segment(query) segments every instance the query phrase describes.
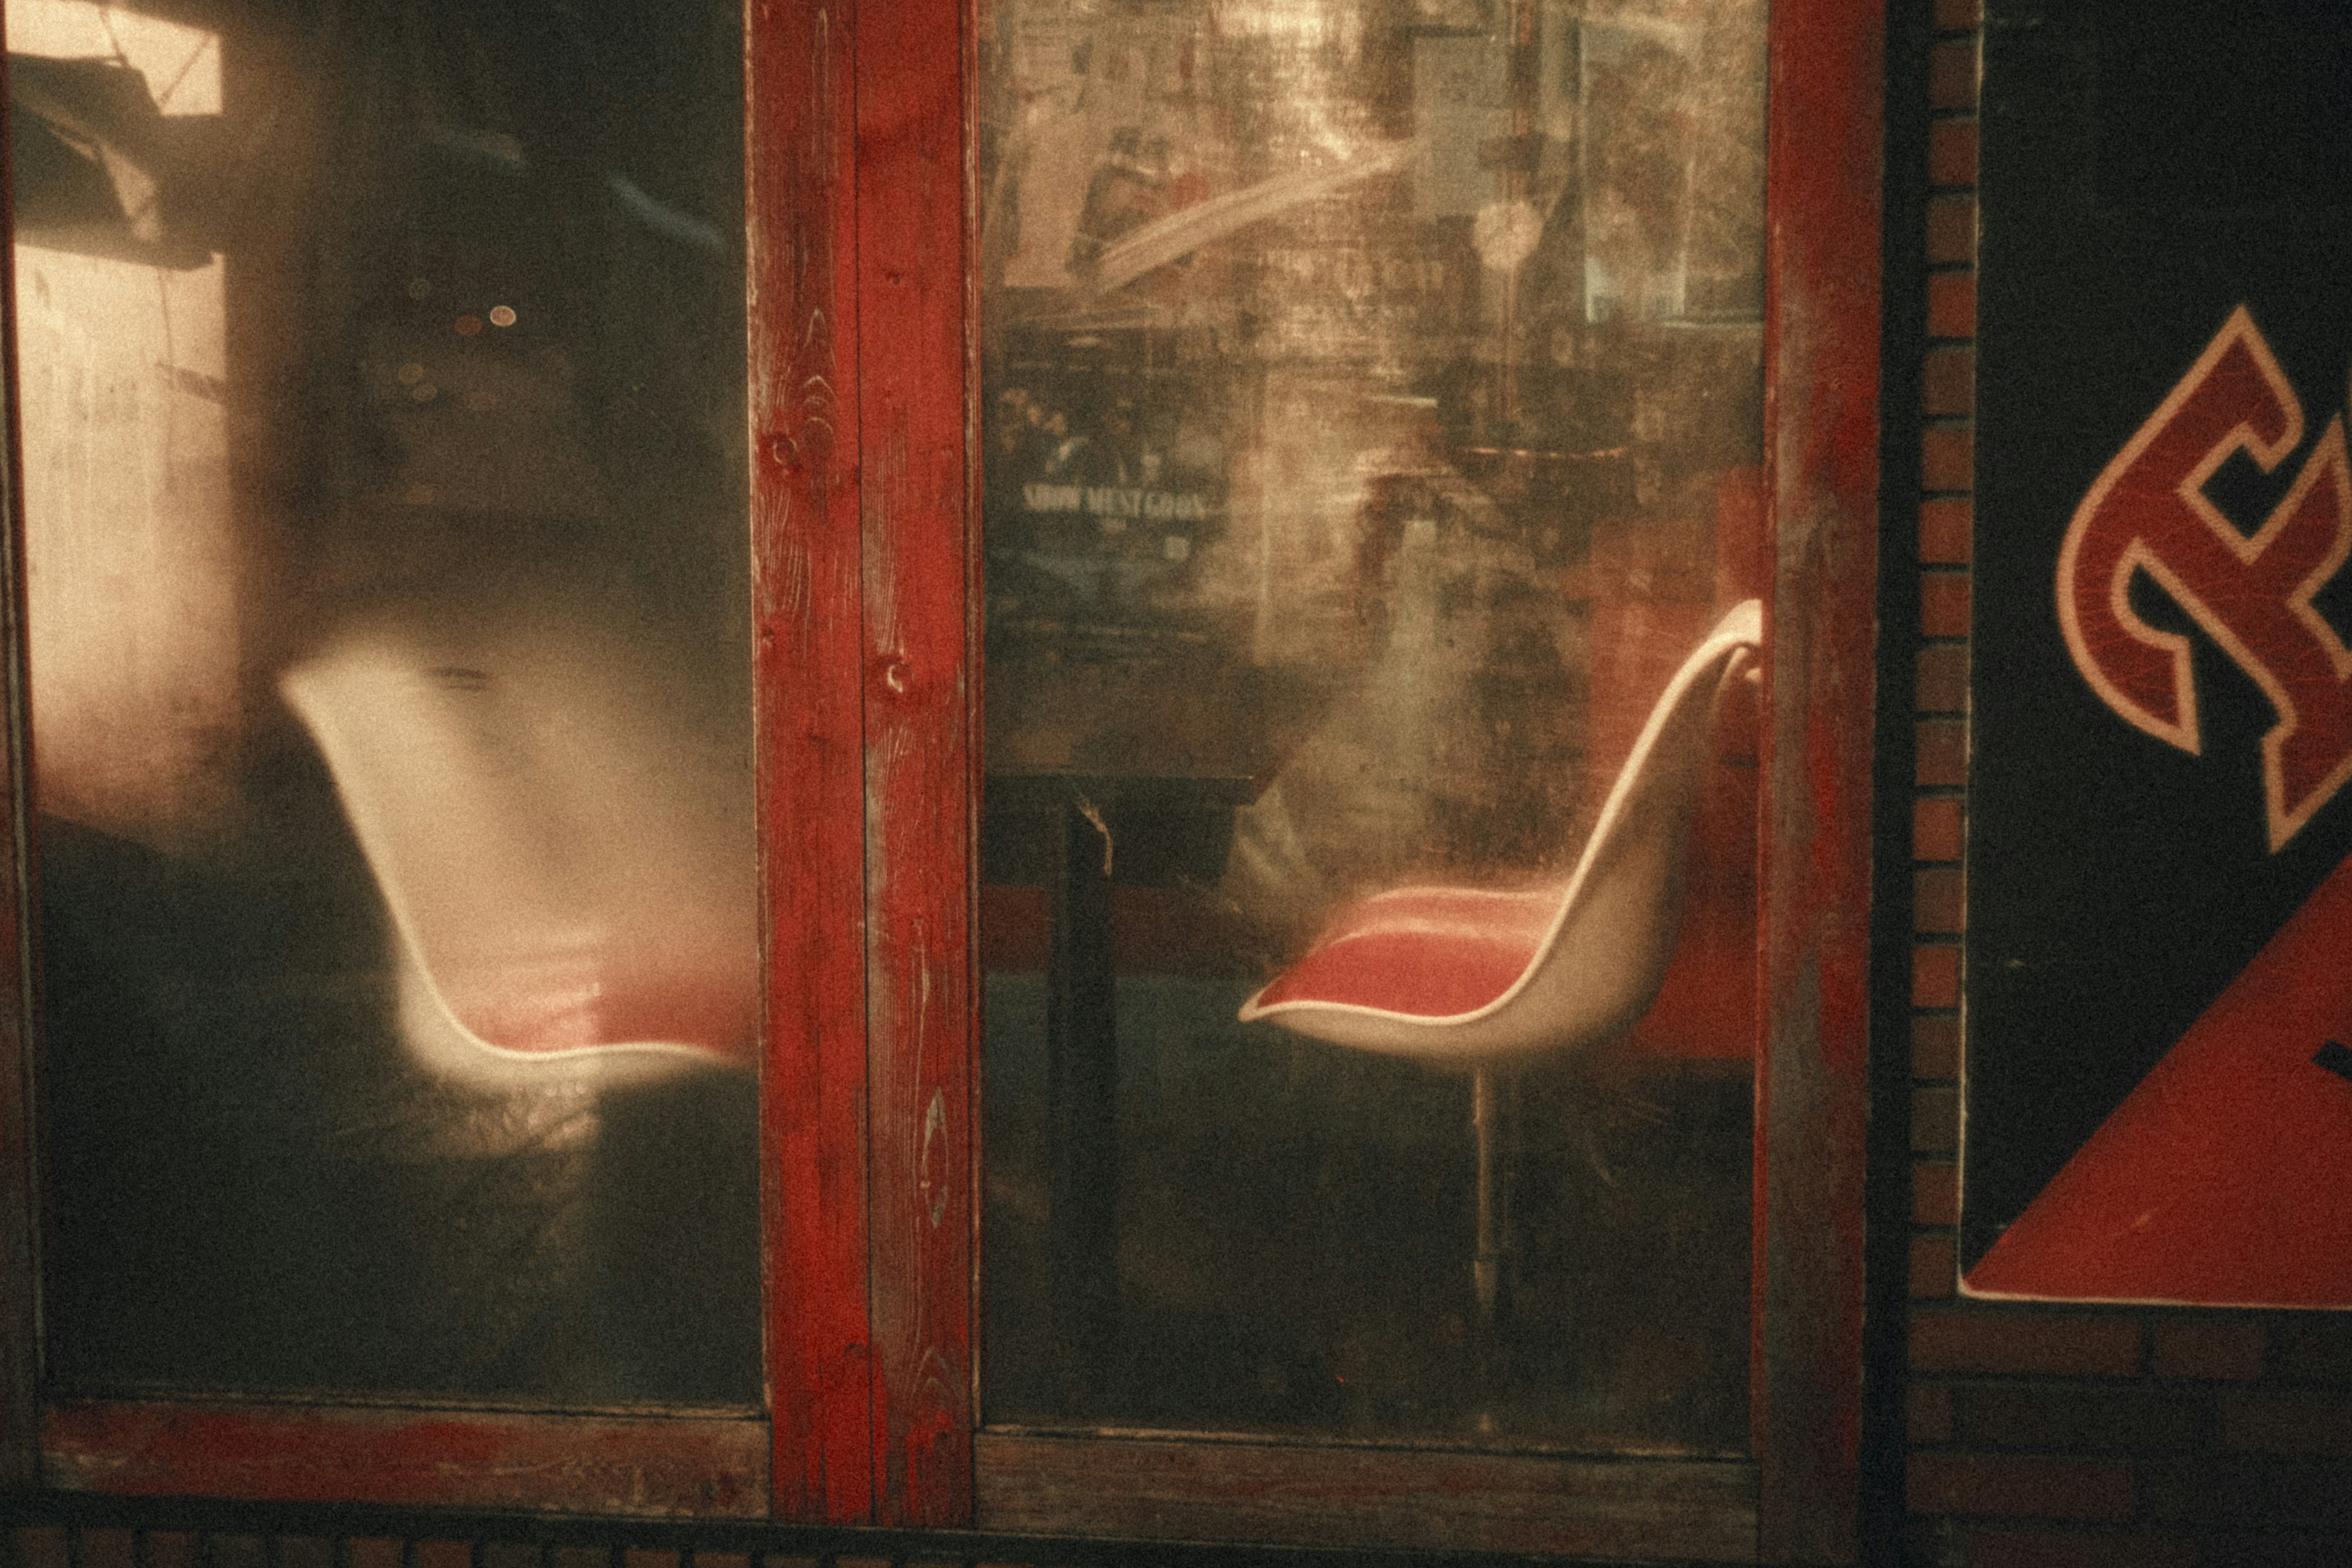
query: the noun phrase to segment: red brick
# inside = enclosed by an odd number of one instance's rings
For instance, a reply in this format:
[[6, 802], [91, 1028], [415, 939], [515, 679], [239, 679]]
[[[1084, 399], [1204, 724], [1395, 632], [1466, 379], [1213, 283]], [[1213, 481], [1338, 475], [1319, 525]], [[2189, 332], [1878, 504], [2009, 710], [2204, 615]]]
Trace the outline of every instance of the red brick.
[[747, 1552], [714, 1552], [697, 1551], [692, 1555], [692, 1568], [752, 1568], [752, 1560]]
[[1948, 1153], [1957, 1151], [1958, 1118], [1958, 1090], [1948, 1088], [1930, 1088], [1913, 1090], [1910, 1134], [1910, 1148], [1916, 1152]]
[[773, 1554], [764, 1554], [759, 1559], [760, 1568], [824, 1568], [822, 1561], [816, 1557], [780, 1556]]
[[2201, 1530], [2232, 1527], [2284, 1531], [2297, 1529], [2342, 1532], [2352, 1530], [2352, 1466], [2339, 1461], [2290, 1456], [2225, 1454], [2147, 1458], [2139, 1460], [2142, 1511], [2151, 1520], [2190, 1524]]
[[1933, 637], [1958, 637], [1967, 636], [1969, 630], [1971, 580], [1968, 574], [1940, 571], [1925, 573], [1921, 575], [1921, 635]]
[[1972, 507], [1967, 500], [1947, 499], [1924, 501], [1920, 513], [1920, 558], [1923, 564], [1966, 564], [1971, 557]]
[[135, 1533], [128, 1529], [85, 1528], [77, 1531], [77, 1568], [135, 1568]]
[[1929, 862], [1959, 860], [1963, 848], [1963, 818], [1961, 802], [1950, 797], [1914, 801], [1913, 855], [1915, 860]]
[[841, 1556], [833, 1559], [834, 1568], [895, 1568], [891, 1559]]
[[1978, 92], [1978, 47], [1974, 38], [1947, 40], [1934, 45], [1930, 57], [1928, 88], [1930, 108], [1950, 110], [1976, 109]]
[[1922, 488], [1933, 491], [1964, 491], [1973, 488], [1973, 430], [1966, 425], [1929, 426], [1922, 434]]
[[1964, 721], [1946, 719], [1921, 720], [1916, 726], [1916, 759], [1915, 783], [1925, 787], [1957, 786], [1967, 783], [1967, 728]]
[[1971, 1383], [1955, 1391], [1957, 1440], [1970, 1447], [1989, 1448], [2062, 1449], [2077, 1453], [2103, 1451], [2182, 1451], [2204, 1446], [2207, 1426], [2207, 1401], [2201, 1391], [2173, 1389], [2137, 1383], [2109, 1384], [2048, 1381], [1993, 1384]]
[[2233, 1391], [2222, 1396], [2220, 1410], [2221, 1447], [2233, 1451], [2282, 1455], [2308, 1455], [2352, 1458], [2352, 1405], [2331, 1394], [2275, 1394]]
[[1947, 1518], [1910, 1515], [1904, 1520], [1903, 1532], [1904, 1542], [1903, 1555], [1894, 1560], [1904, 1564], [1930, 1565], [1934, 1568], [1949, 1568], [1965, 1563], [1965, 1531], [1960, 1521]]
[[1915, 1369], [2001, 1375], [2128, 1377], [2138, 1375], [2141, 1361], [2140, 1325], [2132, 1318], [2100, 1314], [2061, 1314], [1981, 1309], [1969, 1310], [1914, 1310], [1910, 1320], [1909, 1363]]
[[421, 1540], [414, 1542], [415, 1568], [469, 1568], [472, 1562], [472, 1543], [462, 1541], [436, 1540]]
[[1927, 325], [1928, 337], [1937, 339], [1970, 339], [1976, 331], [1977, 281], [1973, 270], [1931, 273], [1927, 279]]
[[1910, 1456], [1906, 1490], [1909, 1508], [1917, 1512], [2023, 1516], [2091, 1520], [2128, 1518], [2133, 1507], [2133, 1477], [2128, 1464], [2103, 1460], [1927, 1452]]
[[1924, 868], [1915, 871], [1914, 931], [1923, 934], [1958, 934], [1965, 925], [1965, 894], [1962, 870], [1956, 867]]
[[1959, 30], [1977, 27], [1981, 22], [1981, 0], [1935, 0], [1933, 15], [1935, 27], [1941, 31]]
[[1913, 1006], [1920, 1008], [1958, 1007], [1959, 997], [1959, 952], [1956, 946], [1922, 944], [1914, 948]]
[[349, 1568], [404, 1568], [404, 1542], [398, 1539], [386, 1537], [353, 1537], [346, 1541]]
[[2194, 1542], [2185, 1539], [2137, 1535], [1979, 1529], [1968, 1532], [1968, 1568], [2192, 1568], [2200, 1562]]
[[2158, 1378], [2251, 1381], [2263, 1376], [2267, 1339], [2261, 1321], [2239, 1319], [2227, 1321], [2159, 1320], [2151, 1328], [2151, 1369]]
[[2304, 1314], [2280, 1321], [2273, 1329], [2271, 1359], [2272, 1376], [2288, 1382], [2352, 1383], [2352, 1314]]
[[1955, 1015], [1916, 1016], [1912, 1022], [1912, 1073], [1915, 1078], [1924, 1079], [1950, 1079], [1958, 1078], [1960, 1050], [1960, 1022]]
[[2330, 1538], [2288, 1535], [2266, 1531], [2261, 1534], [2238, 1537], [2203, 1535], [2198, 1540], [2197, 1568], [2340, 1568], [2352, 1560], [2352, 1542], [2339, 1535]]
[[1969, 263], [1975, 259], [1977, 240], [1977, 204], [1973, 195], [1949, 194], [1932, 197], [1927, 205], [1927, 263], [1946, 265]]
[[16, 1562], [19, 1568], [69, 1568], [69, 1549], [66, 1528], [52, 1526], [17, 1527], [15, 1532]]
[[1952, 1428], [1952, 1390], [1947, 1384], [1914, 1382], [1906, 1391], [1906, 1436], [1911, 1443], [1937, 1443], [1948, 1441]]
[[1912, 1179], [1912, 1219], [1915, 1226], [1950, 1226], [1958, 1224], [1959, 1194], [1957, 1167], [1949, 1163], [1914, 1163]]
[[1922, 410], [1930, 416], [1966, 416], [1973, 413], [1975, 365], [1973, 348], [1947, 346], [1936, 348], [1926, 354], [1922, 383]]
[[1908, 1275], [1908, 1295], [1915, 1300], [1947, 1299], [1955, 1295], [1956, 1255], [1954, 1240], [1946, 1237], [1914, 1237], [1911, 1243]]
[[1973, 187], [1977, 181], [1979, 137], [1976, 119], [1938, 120], [1930, 125], [1928, 153], [1928, 170], [1931, 185], [1941, 187]]
[[1937, 646], [1919, 648], [1916, 658], [1915, 699], [1917, 710], [1923, 713], [1956, 713], [1967, 710], [1969, 692], [1969, 659], [1967, 648], [1954, 646]]

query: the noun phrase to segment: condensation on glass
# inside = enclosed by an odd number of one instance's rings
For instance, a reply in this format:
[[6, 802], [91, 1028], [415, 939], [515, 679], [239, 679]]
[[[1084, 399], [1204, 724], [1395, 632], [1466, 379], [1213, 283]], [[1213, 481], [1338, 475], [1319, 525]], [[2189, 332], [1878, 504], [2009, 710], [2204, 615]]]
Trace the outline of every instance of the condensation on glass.
[[[983, 1420], [997, 1426], [1162, 1428], [1549, 1448], [1727, 1455], [1748, 1444], [1758, 692], [1751, 652], [1709, 665], [1691, 775], [1681, 912], [1630, 1024], [1564, 1037], [1540, 1021], [1509, 1055], [1416, 1058], [1240, 1016], [1253, 994], [1399, 898], [1494, 912], [1497, 952], [1549, 921], [1644, 724], [1683, 661], [1766, 587], [1760, 459], [1765, 9], [1751, 0], [982, 0], [979, 31], [985, 597]], [[1412, 916], [1367, 984], [1444, 993], [1478, 981], [1443, 949], [1415, 950]]]
[[40, 910], [46, 1368], [61, 1390], [358, 1391], [560, 1406], [756, 1405], [760, 1384], [754, 1095], [759, 980], [750, 756], [740, 5], [622, 0], [552, 8], [464, 0], [133, 7], [79, 0], [7, 0], [33, 781]]

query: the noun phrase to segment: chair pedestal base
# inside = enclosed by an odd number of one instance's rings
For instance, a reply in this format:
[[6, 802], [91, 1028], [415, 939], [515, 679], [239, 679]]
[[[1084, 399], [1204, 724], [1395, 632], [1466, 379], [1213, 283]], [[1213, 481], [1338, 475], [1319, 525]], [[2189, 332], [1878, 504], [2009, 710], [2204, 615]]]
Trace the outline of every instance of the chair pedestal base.
[[1478, 1388], [1472, 1425], [1482, 1435], [1493, 1435], [1498, 1428], [1496, 1411], [1507, 1378], [1505, 1331], [1507, 1322], [1506, 1275], [1507, 1218], [1499, 1158], [1501, 1108], [1495, 1068], [1480, 1067], [1471, 1076], [1471, 1119], [1475, 1146], [1475, 1215], [1472, 1283], [1476, 1308], [1473, 1342], [1473, 1369]]

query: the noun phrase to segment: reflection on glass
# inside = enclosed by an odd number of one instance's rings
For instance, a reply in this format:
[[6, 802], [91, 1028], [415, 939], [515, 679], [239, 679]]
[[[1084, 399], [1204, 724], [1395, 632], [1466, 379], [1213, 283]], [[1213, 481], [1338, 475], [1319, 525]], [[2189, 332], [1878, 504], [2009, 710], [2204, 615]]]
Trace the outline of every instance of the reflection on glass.
[[[1764, 9], [1760, 0], [986, 0], [981, 24], [986, 618], [984, 1419], [1011, 1426], [1152, 1426], [1529, 1447], [1727, 1453], [1746, 1445], [1752, 1085], [1755, 641], [1762, 569], [1760, 463]], [[1557, 994], [1521, 987], [1543, 1017], [1503, 1049], [1431, 1040], [1421, 1021], [1500, 1002], [1561, 920], [1585, 969], [1621, 971], [1616, 999], [1570, 1028]], [[1410, 1047], [1318, 1026], [1294, 1000], [1409, 1013]]]
[[758, 1003], [744, 500], [740, 7], [610, 1], [546, 12], [479, 1], [212, 7], [208, 31], [81, 0], [8, 0], [33, 737], [42, 903], [47, 1369], [69, 1390], [199, 1387], [393, 1393], [538, 1405], [756, 1404], [760, 1388], [753, 1079]]

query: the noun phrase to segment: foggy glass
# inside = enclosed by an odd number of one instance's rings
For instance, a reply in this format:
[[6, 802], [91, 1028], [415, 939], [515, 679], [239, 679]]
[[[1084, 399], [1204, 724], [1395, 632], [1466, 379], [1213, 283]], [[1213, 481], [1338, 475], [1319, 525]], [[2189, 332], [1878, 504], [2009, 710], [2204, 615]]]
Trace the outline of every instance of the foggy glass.
[[1757, 685], [1735, 658], [1705, 735], [1672, 967], [1633, 1024], [1470, 1066], [1351, 1047], [1240, 1011], [1382, 896], [1443, 896], [1495, 921], [1502, 945], [1544, 927], [1668, 679], [1736, 605], [1765, 595], [1760, 440], [1765, 15], [1754, 0], [982, 0], [979, 37], [985, 598], [983, 1421], [999, 1426], [1164, 1428], [1595, 1451], [1742, 1453], [1748, 1436]]
[[756, 1405], [761, 1394], [755, 1106], [759, 970], [751, 773], [740, 6], [622, 0], [551, 8], [464, 0], [222, 5], [155, 16], [85, 0], [7, 0], [41, 979], [46, 1369], [69, 1393], [205, 1389], [413, 1395], [537, 1406]]

